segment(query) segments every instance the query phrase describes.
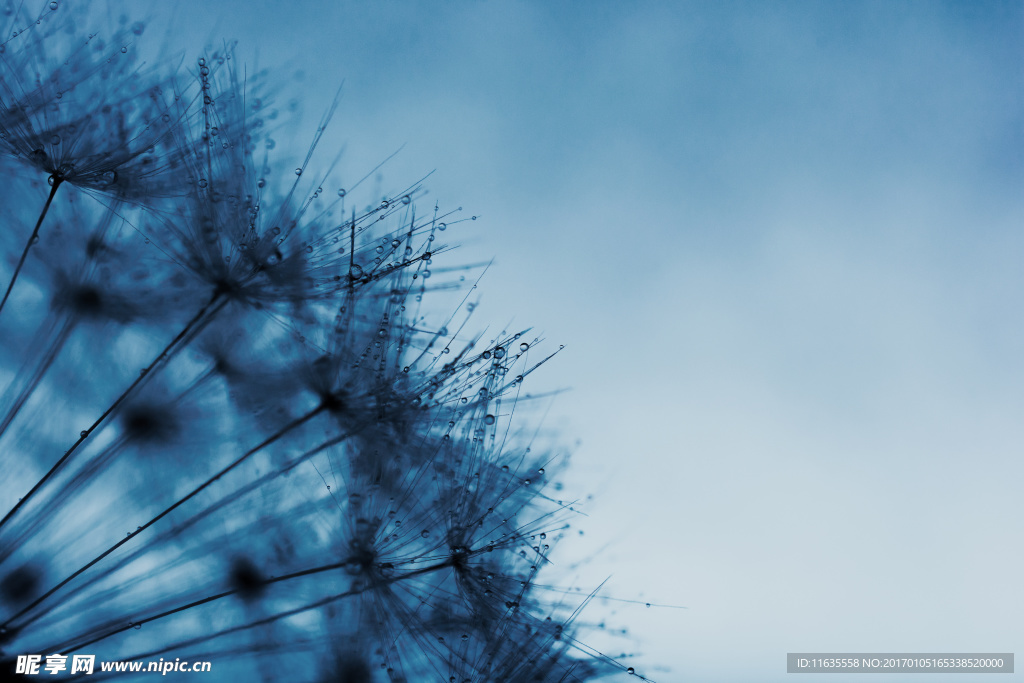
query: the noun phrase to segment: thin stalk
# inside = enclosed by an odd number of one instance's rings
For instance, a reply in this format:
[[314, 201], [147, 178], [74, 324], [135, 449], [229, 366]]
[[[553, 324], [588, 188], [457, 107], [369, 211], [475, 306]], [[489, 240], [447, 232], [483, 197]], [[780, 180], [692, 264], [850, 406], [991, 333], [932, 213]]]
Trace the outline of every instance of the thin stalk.
[[53, 183], [47, 199], [36, 223], [33, 231], [25, 246], [22, 254], [13, 274], [12, 278], [0, 303], [0, 314], [10, 295], [15, 283], [26, 260], [31, 247], [38, 237], [39, 232], [43, 221], [49, 209], [62, 180], [53, 175]]
[[[217, 511], [257, 489], [265, 483], [295, 468], [317, 454], [350, 438], [356, 432], [352, 432], [333, 437], [291, 460], [281, 467], [249, 483], [207, 508], [197, 513], [183, 523], [165, 532], [154, 541], [159, 543], [181, 533]], [[112, 574], [135, 560], [144, 553], [148, 552], [148, 548], [141, 548], [126, 556], [121, 557], [115, 565], [107, 569], [107, 575]], [[104, 577], [94, 577], [77, 587], [64, 598], [65, 606], [76, 595]], [[18, 624], [18, 628], [22, 628], [34, 622], [38, 617], [32, 617]]]
[[12, 622], [29, 612], [67, 584], [169, 514], [194, 497], [256, 453], [277, 441], [288, 433], [309, 421], [328, 408], [324, 403], [316, 408], [286, 425], [225, 467], [141, 526], [91, 560], [3, 623], [0, 628], [9, 628]]
[[[398, 576], [381, 579], [371, 584], [319, 599], [313, 602], [245, 624], [228, 628], [215, 633], [186, 640], [153, 652], [138, 655], [132, 659], [148, 659], [174, 650], [204, 642], [215, 638], [268, 624], [348, 598], [364, 593], [371, 589], [391, 585], [453, 566], [451, 559], [439, 563], [411, 571]], [[136, 623], [143, 623], [224, 597], [236, 591], [230, 591], [198, 601]], [[308, 570], [266, 581], [268, 584], [283, 580], [339, 567], [340, 563]], [[95, 641], [73, 648], [79, 649]], [[123, 628], [116, 632], [122, 632], [129, 629]]]
[[226, 304], [226, 300], [222, 300], [217, 304], [222, 295], [217, 291], [211, 298], [174, 338], [156, 357], [150, 364], [140, 371], [139, 375], [123, 393], [113, 402], [87, 430], [82, 431], [80, 437], [33, 487], [29, 492], [16, 503], [0, 522], [0, 527], [7, 523], [24, 504], [64, 465], [71, 456], [90, 435], [98, 427], [123, 403], [132, 392], [159, 363], [164, 360], [174, 348], [209, 313], [211, 317]]
[[[184, 604], [145, 618], [130, 622], [126, 625], [115, 629], [103, 635], [97, 636], [90, 640], [80, 643], [67, 642], [51, 647], [45, 651], [62, 652], [66, 650], [78, 650], [110, 637], [150, 622], [158, 620], [238, 593], [240, 589], [232, 589]], [[357, 558], [347, 558], [342, 561], [267, 579], [262, 582], [263, 587], [284, 581], [342, 568], [348, 564], [357, 560]]]
[[[21, 388], [17, 393], [7, 414], [0, 418], [0, 437], [2, 437], [38, 386], [43, 376], [49, 369], [60, 352], [76, 325], [74, 320], [66, 320], [58, 332], [55, 339], [47, 345], [39, 344], [32, 348], [48, 348], [39, 364], [28, 375]], [[12, 382], [12, 387], [7, 388], [9, 393], [14, 394]], [[19, 372], [16, 377], [21, 377], [23, 373]], [[37, 337], [39, 341], [46, 340], [45, 336], [41, 340]]]

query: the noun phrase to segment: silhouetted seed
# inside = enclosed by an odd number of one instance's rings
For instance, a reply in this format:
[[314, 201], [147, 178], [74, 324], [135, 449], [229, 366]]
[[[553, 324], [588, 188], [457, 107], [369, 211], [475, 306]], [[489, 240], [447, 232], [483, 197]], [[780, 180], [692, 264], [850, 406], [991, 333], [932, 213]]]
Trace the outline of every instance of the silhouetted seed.
[[229, 571], [229, 585], [243, 600], [250, 601], [257, 599], [265, 593], [266, 587], [265, 579], [253, 562], [246, 557], [237, 557], [232, 560]]
[[23, 565], [10, 572], [0, 580], [0, 598], [9, 605], [19, 605], [26, 602], [35, 597], [42, 578], [38, 569], [29, 565]]
[[368, 663], [361, 657], [354, 653], [347, 653], [339, 658], [336, 672], [324, 679], [324, 683], [373, 683], [373, 678], [372, 671]]
[[127, 439], [148, 443], [164, 443], [172, 441], [178, 436], [181, 427], [176, 415], [165, 405], [140, 403], [132, 405], [126, 408], [121, 418], [121, 423]]
[[100, 290], [94, 286], [88, 285], [83, 285], [78, 287], [71, 293], [70, 300], [71, 307], [73, 311], [86, 316], [92, 317], [98, 315], [102, 308], [102, 300]]

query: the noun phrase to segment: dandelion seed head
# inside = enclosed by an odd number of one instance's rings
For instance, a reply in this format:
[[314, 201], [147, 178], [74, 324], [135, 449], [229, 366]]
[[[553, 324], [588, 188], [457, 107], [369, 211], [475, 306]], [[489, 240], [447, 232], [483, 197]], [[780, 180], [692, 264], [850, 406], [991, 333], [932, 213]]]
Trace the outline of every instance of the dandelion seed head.
[[[169, 194], [176, 183], [173, 172], [178, 163], [177, 150], [168, 146], [170, 133], [178, 120], [165, 93], [173, 92], [173, 77], [140, 66], [123, 48], [112, 59], [103, 42], [92, 34], [82, 40], [82, 28], [91, 18], [80, 13], [82, 6], [76, 5], [70, 10], [52, 13], [44, 24], [33, 27], [9, 46], [0, 59], [0, 150], [36, 169], [54, 185], [66, 182], [87, 190], [132, 201]], [[26, 81], [26, 74], [41, 74], [35, 81]]]

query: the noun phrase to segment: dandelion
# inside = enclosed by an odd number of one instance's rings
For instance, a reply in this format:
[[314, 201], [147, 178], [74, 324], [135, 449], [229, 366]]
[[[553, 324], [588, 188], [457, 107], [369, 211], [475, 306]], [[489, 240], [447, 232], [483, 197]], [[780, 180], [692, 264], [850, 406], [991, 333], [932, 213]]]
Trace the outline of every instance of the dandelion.
[[79, 22], [85, 19], [52, 2], [54, 9], [6, 42], [0, 58], [0, 150], [47, 178], [50, 189], [0, 304], [3, 309], [60, 186], [67, 184], [121, 201], [138, 202], [175, 192], [178, 181], [172, 174], [179, 164], [177, 152], [170, 145], [170, 135], [179, 121], [173, 110], [173, 75], [163, 75], [140, 66], [134, 45], [144, 29], [142, 22], [122, 27], [104, 39], [103, 32], [85, 34]]
[[[116, 166], [117, 176], [136, 179], [114, 192], [82, 165], [53, 181], [47, 206], [52, 222], [28, 267], [24, 255], [14, 271], [25, 275], [12, 308], [0, 344], [0, 459], [5, 475], [0, 502], [0, 666], [19, 653], [95, 653], [100, 660], [213, 661], [219, 680], [468, 681], [591, 681], [627, 668], [583, 644], [580, 611], [595, 594], [575, 598], [539, 580], [553, 569], [552, 554], [579, 514], [549, 486], [561, 455], [515, 427], [530, 404], [521, 392], [525, 380], [554, 356], [530, 330], [503, 332], [485, 343], [466, 301], [437, 326], [423, 301], [439, 290], [458, 289], [466, 268], [442, 266], [453, 214], [422, 209], [425, 190], [416, 182], [357, 213], [346, 193], [327, 195], [332, 169], [316, 173], [313, 155], [331, 113], [319, 125], [296, 173], [272, 173], [282, 162], [261, 145], [265, 101], [240, 78], [230, 48], [197, 59], [190, 75], [200, 96], [168, 108], [176, 124], [155, 147], [156, 165], [175, 163], [163, 191], [142, 190], [134, 160]], [[43, 130], [45, 119], [42, 94], [18, 99], [26, 121]], [[148, 101], [148, 90], [110, 90], [111, 100], [126, 113]], [[100, 116], [103, 130], [80, 139], [78, 150], [124, 131]], [[107, 68], [89, 61], [74, 83], [83, 90]], [[46, 170], [62, 158], [48, 152], [46, 165], [24, 164], [21, 171]], [[114, 200], [108, 204], [82, 201], [98, 194]]]

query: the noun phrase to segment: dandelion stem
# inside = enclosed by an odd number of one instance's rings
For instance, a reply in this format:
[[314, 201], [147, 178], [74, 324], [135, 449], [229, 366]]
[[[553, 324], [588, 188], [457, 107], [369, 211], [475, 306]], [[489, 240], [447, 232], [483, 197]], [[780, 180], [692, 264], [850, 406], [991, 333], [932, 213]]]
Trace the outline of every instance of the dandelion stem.
[[[260, 619], [243, 625], [233, 627], [205, 636], [195, 638], [166, 647], [160, 650], [137, 656], [136, 660], [147, 658], [223, 636], [264, 625], [330, 604], [343, 599], [361, 594], [371, 589], [391, 585], [448, 568], [454, 565], [450, 559], [438, 563], [407, 572], [398, 576], [379, 579], [375, 582], [320, 599], [314, 602]], [[136, 624], [142, 624], [220, 599], [237, 592], [233, 590], [214, 595], [136, 622], [131, 626], [122, 628], [84, 643], [66, 649], [80, 649], [111, 636], [128, 630]], [[343, 567], [350, 559], [342, 562], [301, 571], [267, 580], [266, 585]]]
[[56, 193], [62, 181], [59, 177], [53, 176], [53, 182], [48, 196], [31, 235], [24, 248], [23, 252], [12, 276], [12, 278], [0, 303], [0, 314], [10, 295], [15, 283], [26, 260], [30, 249], [37, 239], [43, 220], [47, 214]]
[[166, 359], [168, 355], [207, 315], [212, 316], [226, 304], [226, 300], [221, 300], [221, 292], [217, 292], [184, 327], [150, 364], [140, 371], [139, 375], [129, 386], [95, 421], [87, 430], [82, 431], [80, 437], [33, 487], [29, 492], [16, 503], [0, 522], [0, 527], [7, 523], [26, 502], [64, 465], [81, 444], [122, 404], [131, 393], [160, 362]]
[[222, 469], [148, 521], [91, 560], [3, 623], [0, 628], [8, 628], [12, 622], [29, 612], [67, 584], [169, 514], [194, 497], [256, 453], [277, 441], [288, 433], [309, 421], [328, 408], [324, 403], [316, 408], [286, 425]]
[[[130, 622], [126, 625], [81, 643], [66, 642], [46, 649], [46, 651], [53, 651], [78, 650], [117, 634], [124, 632], [138, 626], [164, 618], [238, 593], [240, 589], [233, 589], [202, 598], [194, 601], [136, 621]], [[267, 579], [262, 582], [264, 586], [342, 568], [358, 558], [347, 558], [339, 562], [303, 570]]]

